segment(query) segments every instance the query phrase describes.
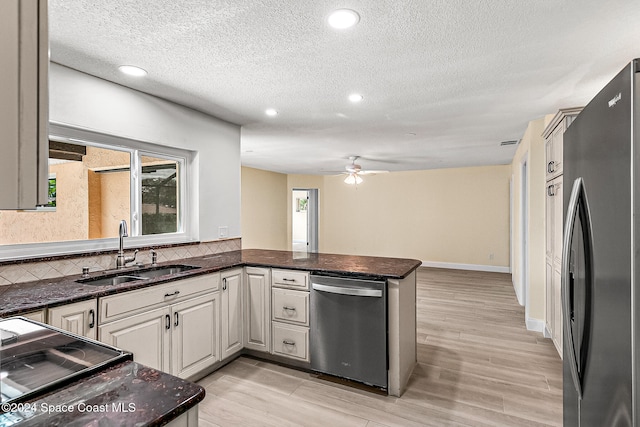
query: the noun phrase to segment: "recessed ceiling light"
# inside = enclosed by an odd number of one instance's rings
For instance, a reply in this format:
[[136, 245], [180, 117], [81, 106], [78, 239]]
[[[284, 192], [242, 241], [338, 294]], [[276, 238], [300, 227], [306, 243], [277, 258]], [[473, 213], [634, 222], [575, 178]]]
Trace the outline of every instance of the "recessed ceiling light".
[[359, 22], [360, 17], [358, 13], [353, 10], [349, 9], [339, 9], [334, 11], [329, 15], [328, 20], [328, 24], [332, 27], [338, 29], [345, 29], [351, 27], [355, 25]]
[[278, 111], [272, 108], [268, 108], [270, 109], [265, 110], [265, 114], [272, 117], [278, 115]]
[[134, 66], [130, 65], [122, 65], [118, 67], [120, 71], [125, 74], [138, 77], [142, 77], [147, 75], [147, 71], [139, 67]]
[[359, 94], [355, 93], [352, 94], [348, 96], [348, 98], [351, 102], [355, 103], [359, 102], [363, 100], [363, 96]]

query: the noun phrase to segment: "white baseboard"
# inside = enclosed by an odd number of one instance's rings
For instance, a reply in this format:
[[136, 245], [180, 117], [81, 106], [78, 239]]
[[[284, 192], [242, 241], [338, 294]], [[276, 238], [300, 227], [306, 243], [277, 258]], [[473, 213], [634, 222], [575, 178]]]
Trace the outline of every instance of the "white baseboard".
[[526, 321], [526, 326], [527, 330], [543, 333], [542, 334], [546, 333], [545, 332], [545, 324], [544, 320], [532, 318], [527, 318]]
[[509, 273], [511, 272], [510, 267], [495, 266], [474, 264], [466, 264], [443, 262], [426, 261], [422, 261], [422, 266], [427, 267], [454, 269], [463, 270], [484, 271], [488, 272]]

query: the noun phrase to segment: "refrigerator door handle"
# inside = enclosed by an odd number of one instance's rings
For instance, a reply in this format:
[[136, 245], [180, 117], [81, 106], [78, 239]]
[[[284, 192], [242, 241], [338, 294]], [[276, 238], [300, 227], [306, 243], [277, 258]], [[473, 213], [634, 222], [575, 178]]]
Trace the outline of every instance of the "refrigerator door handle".
[[[563, 239], [562, 261], [561, 272], [562, 303], [564, 314], [564, 327], [567, 332], [570, 370], [574, 385], [579, 399], [582, 399], [583, 391], [578, 365], [578, 356], [575, 349], [575, 339], [571, 325], [572, 317], [572, 298], [574, 293], [572, 275], [570, 271], [570, 265], [571, 247], [578, 214], [582, 211], [582, 218], [585, 261], [585, 269], [591, 269], [593, 265], [592, 258], [592, 253], [593, 244], [591, 228], [591, 219], [583, 179], [578, 177], [574, 182], [568, 206]], [[590, 313], [585, 311], [585, 330], [590, 329]], [[586, 291], [591, 292], [590, 283], [586, 283]], [[593, 277], [590, 270], [586, 277]], [[585, 307], [588, 311], [591, 307]], [[590, 296], [586, 298], [590, 300]]]

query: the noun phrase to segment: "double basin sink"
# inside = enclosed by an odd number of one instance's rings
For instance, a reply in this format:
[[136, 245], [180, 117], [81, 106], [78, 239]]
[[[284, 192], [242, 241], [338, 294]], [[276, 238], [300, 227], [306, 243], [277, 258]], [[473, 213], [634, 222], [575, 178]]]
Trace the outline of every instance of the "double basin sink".
[[157, 277], [174, 275], [182, 272], [200, 268], [195, 266], [185, 265], [170, 265], [166, 266], [161, 266], [137, 270], [111, 274], [94, 278], [89, 278], [78, 280], [76, 281], [84, 285], [97, 286], [112, 286], [124, 283], [136, 281], [152, 279]]

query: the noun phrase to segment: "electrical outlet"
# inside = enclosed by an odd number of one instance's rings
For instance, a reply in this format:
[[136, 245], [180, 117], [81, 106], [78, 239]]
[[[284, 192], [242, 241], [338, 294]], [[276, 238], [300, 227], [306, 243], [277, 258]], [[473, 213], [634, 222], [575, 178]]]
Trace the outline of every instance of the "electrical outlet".
[[228, 237], [228, 227], [226, 226], [220, 226], [219, 229], [219, 238], [224, 238]]

